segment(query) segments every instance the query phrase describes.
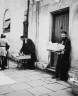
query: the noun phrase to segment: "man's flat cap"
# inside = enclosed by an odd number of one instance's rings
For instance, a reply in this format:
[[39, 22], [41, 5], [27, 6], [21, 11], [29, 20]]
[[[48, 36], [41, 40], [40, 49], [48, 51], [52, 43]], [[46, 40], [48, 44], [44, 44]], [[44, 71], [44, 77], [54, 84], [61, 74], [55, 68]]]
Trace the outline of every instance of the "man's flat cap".
[[62, 34], [67, 34], [67, 32], [66, 31], [62, 31], [61, 34], [64, 33]]

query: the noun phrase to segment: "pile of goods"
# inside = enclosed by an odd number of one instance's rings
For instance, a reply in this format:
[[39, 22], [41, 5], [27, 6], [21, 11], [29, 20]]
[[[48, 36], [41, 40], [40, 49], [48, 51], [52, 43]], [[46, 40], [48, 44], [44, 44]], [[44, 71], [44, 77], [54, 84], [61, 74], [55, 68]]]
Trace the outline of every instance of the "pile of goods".
[[51, 43], [53, 42], [49, 41], [47, 50], [54, 51], [62, 51], [63, 50], [65, 46], [61, 44], [55, 43]]
[[71, 88], [73, 93], [74, 93], [78, 96], [78, 77], [71, 77], [73, 78], [69, 78], [68, 82]]

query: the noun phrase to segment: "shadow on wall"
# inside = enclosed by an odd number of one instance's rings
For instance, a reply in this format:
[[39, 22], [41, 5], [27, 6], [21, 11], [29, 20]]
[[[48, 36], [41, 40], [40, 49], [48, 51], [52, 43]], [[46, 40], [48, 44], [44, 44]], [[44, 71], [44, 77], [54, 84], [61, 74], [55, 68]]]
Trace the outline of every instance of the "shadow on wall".
[[78, 6], [76, 6], [74, 13], [74, 17], [72, 18], [77, 19], [78, 19]]

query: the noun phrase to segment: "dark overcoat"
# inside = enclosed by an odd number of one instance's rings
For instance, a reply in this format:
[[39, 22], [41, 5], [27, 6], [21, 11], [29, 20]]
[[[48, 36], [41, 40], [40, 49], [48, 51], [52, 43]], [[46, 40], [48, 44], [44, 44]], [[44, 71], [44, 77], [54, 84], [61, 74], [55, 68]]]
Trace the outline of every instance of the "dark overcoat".
[[58, 55], [58, 58], [56, 68], [56, 74], [58, 78], [60, 76], [61, 79], [67, 80], [68, 78], [68, 72], [70, 68], [70, 58], [71, 46], [71, 42], [70, 41], [67, 37], [62, 41], [64, 46], [65, 46], [64, 50], [64, 54], [62, 54]]
[[22, 53], [27, 55], [30, 54], [31, 56], [31, 60], [28, 60], [27, 64], [26, 65], [28, 68], [33, 69], [34, 68], [34, 64], [36, 61], [37, 60], [36, 55], [35, 46], [32, 40], [28, 38], [27, 37], [27, 42], [26, 44], [24, 39], [22, 47], [20, 51], [20, 52], [24, 52]]

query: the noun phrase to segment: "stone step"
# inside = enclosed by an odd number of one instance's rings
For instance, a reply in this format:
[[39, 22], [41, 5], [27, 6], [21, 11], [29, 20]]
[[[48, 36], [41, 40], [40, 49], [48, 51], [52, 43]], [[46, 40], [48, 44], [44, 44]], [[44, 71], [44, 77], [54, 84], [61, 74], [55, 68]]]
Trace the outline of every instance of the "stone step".
[[55, 67], [49, 67], [51, 68], [46, 68], [45, 70], [50, 73], [55, 74]]

